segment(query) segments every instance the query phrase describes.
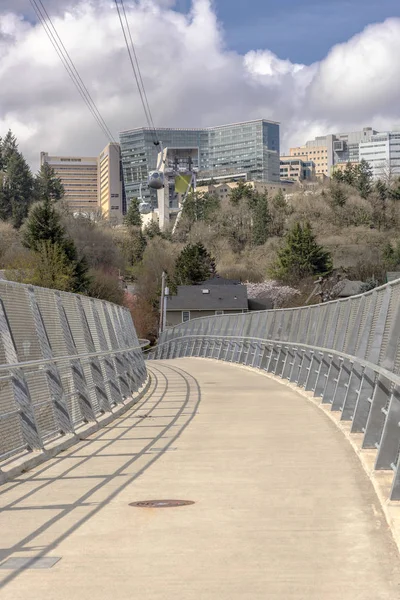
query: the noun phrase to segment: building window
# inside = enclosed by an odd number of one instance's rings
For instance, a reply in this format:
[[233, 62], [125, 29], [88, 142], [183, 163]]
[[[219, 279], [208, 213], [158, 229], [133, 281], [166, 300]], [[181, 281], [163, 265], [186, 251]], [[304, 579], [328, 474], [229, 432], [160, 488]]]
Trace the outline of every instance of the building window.
[[215, 315], [222, 315], [224, 314], [224, 310], [216, 310], [215, 313]]
[[182, 322], [184, 323], [190, 320], [190, 311], [182, 311]]

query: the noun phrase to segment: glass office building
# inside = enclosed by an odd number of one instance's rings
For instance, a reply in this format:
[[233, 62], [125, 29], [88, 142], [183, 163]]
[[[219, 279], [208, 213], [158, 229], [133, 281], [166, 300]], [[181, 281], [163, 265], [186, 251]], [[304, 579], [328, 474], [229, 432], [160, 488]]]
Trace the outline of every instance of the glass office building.
[[[248, 180], [278, 182], [280, 178], [280, 170], [279, 123], [261, 119], [246, 122], [201, 129], [183, 129], [161, 128], [157, 129], [157, 134], [164, 148], [198, 149], [198, 158], [192, 166], [198, 170], [198, 178], [212, 178], [246, 173]], [[141, 189], [142, 197], [150, 198], [150, 191], [147, 187], [148, 172], [157, 168], [157, 156], [159, 149], [154, 143], [154, 133], [148, 128], [140, 128], [120, 133], [121, 154], [126, 192], [128, 202], [133, 197], [139, 197]], [[152, 201], [154, 206], [155, 198], [154, 194]]]

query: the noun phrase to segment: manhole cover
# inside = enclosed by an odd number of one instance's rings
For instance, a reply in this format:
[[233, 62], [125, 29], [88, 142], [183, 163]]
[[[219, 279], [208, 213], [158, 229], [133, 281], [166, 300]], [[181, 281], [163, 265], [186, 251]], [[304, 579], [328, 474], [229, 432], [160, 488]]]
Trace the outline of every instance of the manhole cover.
[[134, 502], [129, 504], [129, 506], [145, 508], [165, 508], [185, 506], [194, 504], [194, 501], [182, 500], [173, 500], [167, 499], [169, 500], [153, 500]]

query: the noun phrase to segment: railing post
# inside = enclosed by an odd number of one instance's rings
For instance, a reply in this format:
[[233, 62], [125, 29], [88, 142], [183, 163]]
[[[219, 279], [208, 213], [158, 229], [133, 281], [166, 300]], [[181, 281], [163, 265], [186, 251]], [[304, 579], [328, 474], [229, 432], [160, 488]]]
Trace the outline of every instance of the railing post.
[[[64, 390], [58, 368], [54, 362], [49, 362], [44, 367], [47, 383], [53, 404], [56, 419], [61, 432], [64, 434], [72, 433], [74, 430], [66, 399]], [[53, 361], [54, 357], [47, 334], [40, 310], [35, 296], [34, 287], [28, 286], [28, 295], [36, 331], [42, 356], [44, 359]]]
[[[367, 422], [369, 414], [376, 381], [376, 375], [374, 371], [368, 368], [364, 368], [362, 372], [362, 377], [358, 391], [356, 405], [353, 416], [351, 432], [364, 432]], [[389, 285], [385, 290], [379, 312], [377, 318], [374, 334], [370, 350], [368, 351], [370, 332], [369, 332], [365, 356], [372, 364], [378, 364], [389, 305], [391, 294], [391, 288]]]
[[[336, 339], [335, 348], [338, 351], [343, 352], [345, 341], [351, 327], [350, 337], [354, 348], [355, 348], [360, 320], [361, 320], [362, 308], [358, 299], [354, 300], [346, 300], [344, 312]], [[352, 366], [348, 359], [343, 358], [338, 361], [339, 365], [339, 370], [333, 392], [332, 401], [332, 411], [338, 411], [342, 410], [350, 377]], [[357, 315], [354, 324], [351, 322], [350, 317], [355, 302], [357, 302]], [[354, 352], [353, 350], [350, 354]]]
[[[29, 450], [39, 450], [43, 449], [43, 444], [37, 424], [28, 386], [22, 369], [18, 368], [12, 368], [9, 372], [15, 402], [19, 410], [20, 422], [22, 436]], [[8, 321], [4, 305], [2, 300], [0, 300], [0, 333], [1, 341], [4, 349], [6, 364], [15, 364], [19, 363], [18, 356]]]
[[[381, 468], [385, 468], [388, 463], [387, 458], [390, 452], [386, 434], [384, 437], [384, 443], [382, 448], [380, 444], [384, 428], [389, 427], [393, 432], [393, 427], [399, 423], [399, 419], [396, 421], [398, 398], [392, 394], [393, 387], [393, 383], [384, 376], [379, 374], [375, 388], [371, 406], [365, 430], [363, 445], [364, 448], [379, 446], [379, 451], [377, 461]], [[400, 313], [399, 308], [396, 302], [397, 298], [392, 293], [392, 302], [396, 303], [393, 309], [393, 321], [390, 323], [386, 322], [385, 326], [388, 330], [388, 340], [384, 356], [381, 362], [381, 366], [389, 371], [393, 371], [396, 358], [397, 348], [400, 337]], [[391, 456], [388, 469], [395, 458]]]
[[67, 351], [69, 356], [77, 356], [70, 359], [70, 366], [72, 379], [76, 394], [79, 407], [83, 420], [88, 422], [93, 421], [97, 421], [90, 399], [86, 380], [71, 331], [61, 299], [60, 292], [55, 292], [56, 303], [60, 322]]
[[[351, 372], [347, 387], [343, 405], [341, 419], [344, 420], [353, 420], [355, 410], [358, 396], [362, 384], [364, 368], [355, 360], [351, 368]], [[370, 297], [365, 318], [358, 342], [356, 336], [351, 338], [348, 353], [353, 354], [360, 358], [365, 358], [367, 350], [370, 333], [375, 310], [377, 297], [376, 293], [372, 293]], [[356, 322], [355, 329], [360, 327], [363, 314], [365, 310], [366, 299], [364, 295], [361, 299], [359, 311]]]
[[[311, 358], [308, 375], [305, 384], [305, 389], [308, 391], [313, 391], [315, 396], [315, 390], [320, 369], [321, 359], [321, 354], [313, 351]], [[327, 324], [326, 321], [326, 306], [320, 304], [318, 307], [318, 321], [315, 336], [315, 345], [319, 347], [323, 346], [323, 341]]]
[[[322, 403], [332, 403], [341, 365], [341, 361], [337, 355], [328, 353], [327, 358], [329, 358], [329, 367], [327, 371], [323, 376], [327, 378], [321, 394], [322, 399]], [[341, 303], [339, 301], [335, 306], [335, 311], [332, 323], [327, 337], [326, 346], [329, 349], [333, 349], [338, 327], [340, 316]], [[345, 329], [343, 328], [342, 332], [338, 332], [344, 339]]]

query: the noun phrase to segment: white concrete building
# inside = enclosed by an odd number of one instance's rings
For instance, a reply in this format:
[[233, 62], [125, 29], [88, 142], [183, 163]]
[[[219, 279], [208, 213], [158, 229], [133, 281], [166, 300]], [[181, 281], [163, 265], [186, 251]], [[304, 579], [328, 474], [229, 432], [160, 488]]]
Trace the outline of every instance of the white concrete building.
[[387, 179], [393, 176], [400, 176], [400, 131], [398, 132], [386, 132], [374, 134], [368, 141], [360, 142], [360, 160], [363, 159], [369, 163], [372, 168], [374, 179]]
[[54, 170], [57, 176], [61, 181], [65, 190], [65, 201], [73, 213], [85, 214], [90, 217], [101, 214], [104, 218], [109, 219], [116, 223], [121, 222], [126, 210], [126, 205], [122, 173], [120, 146], [115, 143], [109, 143], [97, 157], [85, 157], [73, 155], [69, 156], [58, 156], [50, 155], [46, 152], [40, 152], [40, 164], [48, 163]]

